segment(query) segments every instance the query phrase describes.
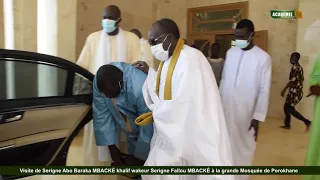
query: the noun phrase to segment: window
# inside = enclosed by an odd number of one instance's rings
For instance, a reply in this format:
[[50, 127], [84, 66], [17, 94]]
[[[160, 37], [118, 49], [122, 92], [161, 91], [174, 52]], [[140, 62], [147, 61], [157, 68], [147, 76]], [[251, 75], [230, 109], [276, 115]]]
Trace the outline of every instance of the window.
[[87, 79], [79, 74], [77, 73], [76, 72], [73, 88], [73, 95], [81, 95], [92, 94], [92, 82]]
[[193, 29], [194, 27], [193, 31], [198, 32], [208, 32], [222, 30], [231, 30], [233, 27], [233, 22], [217, 22], [213, 23], [200, 23], [194, 26]]
[[196, 35], [200, 33], [213, 33], [225, 31], [232, 31], [234, 28], [236, 23], [242, 19], [247, 17], [248, 6], [248, 2], [243, 2], [239, 3], [236, 3], [217, 5], [205, 7], [194, 8], [188, 9], [188, 35]]
[[[64, 96], [67, 91], [66, 87], [75, 89], [75, 87], [69, 87], [67, 84], [68, 74], [67, 70], [52, 64], [40, 64], [36, 62], [27, 61], [21, 60], [16, 60], [0, 59], [0, 100], [13, 99], [21, 99], [43, 97], [49, 97]], [[90, 81], [78, 74], [75, 74], [75, 79], [81, 79], [82, 91], [78, 91], [77, 93], [73, 93], [73, 95], [78, 95], [91, 94], [92, 90], [91, 91], [92, 86]]]

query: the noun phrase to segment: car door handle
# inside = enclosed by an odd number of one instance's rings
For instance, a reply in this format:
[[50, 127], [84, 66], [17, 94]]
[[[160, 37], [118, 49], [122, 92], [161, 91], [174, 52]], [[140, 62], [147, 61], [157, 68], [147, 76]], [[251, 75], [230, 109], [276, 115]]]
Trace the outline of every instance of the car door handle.
[[0, 115], [0, 125], [2, 124], [11, 123], [17, 121], [21, 121], [19, 120], [23, 119], [24, 113], [23, 111], [19, 111], [17, 112], [12, 112], [1, 114]]
[[19, 120], [22, 118], [22, 115], [16, 115], [16, 116], [9, 118], [5, 119], [4, 122], [6, 123]]

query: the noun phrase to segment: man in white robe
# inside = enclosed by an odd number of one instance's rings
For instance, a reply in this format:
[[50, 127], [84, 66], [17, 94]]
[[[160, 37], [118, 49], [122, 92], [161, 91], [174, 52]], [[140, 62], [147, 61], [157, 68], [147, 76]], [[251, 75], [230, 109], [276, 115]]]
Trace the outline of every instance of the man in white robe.
[[[221, 101], [217, 84], [211, 67], [207, 59], [200, 51], [185, 45], [183, 39], [180, 38], [179, 30], [176, 23], [169, 19], [161, 19], [153, 24], [149, 32], [149, 40], [154, 57], [161, 61], [158, 72], [153, 69], [148, 67], [144, 62], [138, 62], [133, 65], [148, 74], [147, 78], [143, 87], [143, 93], [147, 106], [151, 109], [154, 123], [154, 134], [152, 139], [149, 156], [144, 166], [232, 166], [232, 154]], [[208, 175], [210, 176], [162, 175], [149, 175], [142, 178], [149, 180], [184, 179], [233, 180], [234, 176]]]
[[[269, 55], [264, 50], [253, 44], [254, 30], [254, 24], [249, 20], [245, 19], [240, 21], [237, 25], [235, 32], [236, 47], [229, 49], [226, 55], [226, 61], [224, 66], [220, 88], [221, 97], [224, 109], [227, 126], [230, 137], [233, 157], [234, 166], [251, 166], [254, 154], [258, 132], [259, 122], [264, 122], [268, 111], [269, 95], [271, 80], [272, 63]], [[236, 176], [236, 180], [245, 180], [249, 178], [249, 176]]]
[[[84, 47], [77, 62], [77, 64], [88, 70], [92, 73], [95, 74], [100, 67], [111, 62], [125, 62], [132, 63], [140, 59], [140, 43], [138, 38], [133, 33], [123, 30], [119, 26], [121, 19], [121, 13], [118, 7], [110, 4], [104, 11], [102, 23], [103, 30], [90, 34], [87, 39]], [[97, 147], [95, 141], [92, 120], [85, 126], [84, 133], [84, 140], [83, 144], [84, 152], [84, 166], [89, 166], [108, 165], [112, 162], [108, 147], [101, 146]], [[103, 176], [88, 176], [87, 179], [101, 179]], [[104, 176], [105, 178], [110, 179], [111, 176]], [[123, 141], [125, 141], [124, 136], [121, 136]]]
[[154, 67], [154, 60], [155, 60], [151, 52], [151, 48], [149, 42], [142, 37], [141, 32], [137, 29], [133, 29], [129, 32], [131, 32], [137, 35], [140, 40], [141, 55], [141, 59], [139, 60], [144, 61], [151, 67], [155, 68], [157, 67]]
[[211, 57], [209, 57], [207, 58], [211, 66], [214, 73], [215, 77], [217, 81], [218, 86], [219, 86], [224, 63], [224, 59], [220, 57], [220, 44], [218, 43], [213, 43], [211, 46]]

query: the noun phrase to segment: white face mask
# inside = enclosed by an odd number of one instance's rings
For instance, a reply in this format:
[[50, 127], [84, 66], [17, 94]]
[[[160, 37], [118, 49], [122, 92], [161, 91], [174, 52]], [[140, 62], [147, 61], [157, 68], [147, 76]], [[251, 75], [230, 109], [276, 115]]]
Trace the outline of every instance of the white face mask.
[[117, 27], [116, 25], [117, 21], [108, 19], [103, 19], [102, 21], [102, 25], [104, 32], [109, 33], [114, 32]]
[[[155, 58], [161, 61], [165, 61], [169, 59], [169, 51], [171, 44], [171, 42], [167, 50], [164, 50], [163, 46], [163, 42], [165, 42], [165, 41], [167, 38], [169, 34], [167, 34], [165, 39], [164, 39], [162, 43], [156, 44], [158, 45], [151, 46], [151, 51]], [[163, 35], [159, 37], [154, 40], [157, 41], [157, 39], [161, 38]]]
[[239, 48], [243, 49], [247, 47], [248, 47], [248, 46], [250, 43], [252, 39], [252, 33], [251, 33], [249, 38], [246, 40], [235, 40], [235, 44], [236, 42], [235, 46], [239, 47]]

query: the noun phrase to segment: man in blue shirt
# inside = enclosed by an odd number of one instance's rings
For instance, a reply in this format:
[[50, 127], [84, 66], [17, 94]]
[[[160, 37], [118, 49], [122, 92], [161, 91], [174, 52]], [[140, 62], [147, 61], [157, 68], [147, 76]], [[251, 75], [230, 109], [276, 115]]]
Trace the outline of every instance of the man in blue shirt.
[[[135, 119], [139, 116], [150, 111], [145, 103], [142, 92], [142, 87], [147, 75], [130, 64], [122, 62], [114, 62], [100, 67], [95, 77], [93, 85], [93, 120], [96, 142], [97, 146], [108, 146], [113, 163], [113, 165], [143, 165], [148, 156], [150, 148], [150, 143], [153, 133], [153, 124], [145, 126], [137, 126], [135, 123]], [[120, 129], [125, 133], [127, 141], [129, 156], [126, 157], [116, 146], [119, 142], [118, 132]]]

